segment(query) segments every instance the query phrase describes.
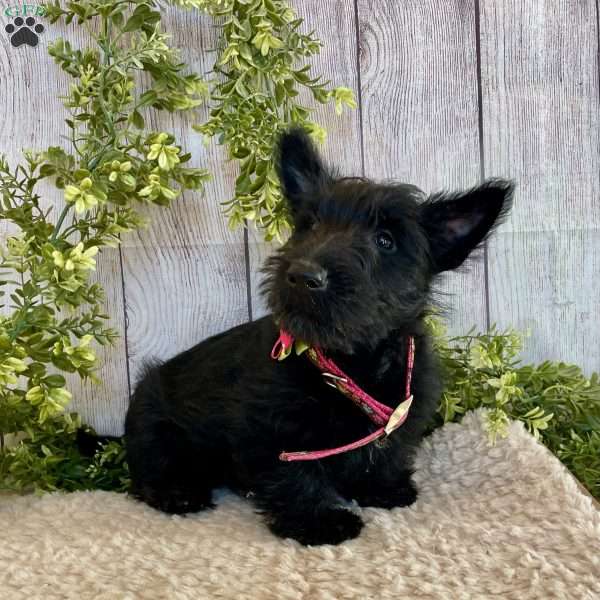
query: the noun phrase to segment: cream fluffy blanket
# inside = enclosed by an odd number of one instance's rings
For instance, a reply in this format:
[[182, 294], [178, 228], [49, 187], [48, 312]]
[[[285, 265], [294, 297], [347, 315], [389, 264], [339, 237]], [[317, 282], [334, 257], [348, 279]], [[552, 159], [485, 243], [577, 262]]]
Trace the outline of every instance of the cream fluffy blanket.
[[292, 541], [273, 538], [249, 504], [227, 493], [218, 494], [218, 509], [185, 518], [165, 516], [123, 495], [102, 492], [47, 495], [43, 497], [6, 497], [0, 500], [0, 596], [1, 600], [64, 599], [191, 599], [311, 600], [433, 598], [448, 600], [472, 598], [550, 599], [600, 598], [600, 513], [558, 461], [517, 423], [511, 425], [510, 436], [493, 447], [487, 445], [480, 412], [468, 414], [460, 425], [448, 424], [426, 441], [420, 453], [415, 478], [421, 493], [413, 507], [393, 510], [362, 509], [366, 525], [361, 537], [338, 546], [305, 548]]

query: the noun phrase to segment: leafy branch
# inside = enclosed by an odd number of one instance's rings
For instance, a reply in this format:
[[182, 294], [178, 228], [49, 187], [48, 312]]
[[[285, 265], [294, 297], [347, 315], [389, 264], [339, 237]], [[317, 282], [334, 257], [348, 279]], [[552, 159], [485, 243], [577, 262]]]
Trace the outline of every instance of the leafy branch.
[[[0, 219], [12, 224], [0, 257], [0, 285], [8, 290], [10, 315], [0, 317], [0, 463], [3, 486], [17, 487], [36, 482], [42, 471], [60, 463], [69, 464], [67, 449], [81, 423], [76, 416], [63, 414], [72, 397], [62, 373], [76, 373], [83, 378], [94, 378], [97, 360], [92, 341], [102, 345], [112, 343], [118, 334], [106, 325], [108, 317], [102, 310], [104, 294], [100, 285], [91, 281], [98, 254], [103, 248], [119, 246], [121, 234], [133, 231], [146, 223], [137, 207], [146, 204], [166, 206], [184, 190], [199, 190], [208, 176], [205, 170], [186, 166], [192, 156], [184, 153], [171, 133], [145, 130], [144, 110], [151, 108], [170, 111], [195, 109], [206, 97], [208, 87], [197, 74], [185, 74], [177, 52], [167, 45], [167, 36], [160, 28], [160, 14], [152, 1], [128, 0], [117, 2], [81, 0], [63, 6], [57, 1], [47, 6], [46, 14], [52, 23], [63, 17], [67, 23], [75, 19], [86, 28], [95, 46], [81, 50], [60, 38], [49, 47], [49, 54], [73, 80], [62, 101], [69, 114], [67, 119], [69, 151], [55, 145], [41, 152], [25, 151], [24, 162], [11, 169], [4, 157], [0, 158]], [[50, 180], [62, 193], [65, 203], [59, 213], [37, 191], [41, 180]], [[151, 83], [143, 92], [135, 83], [136, 73], [149, 73]], [[4, 434], [18, 434], [23, 440], [13, 448], [4, 448]], [[45, 481], [47, 488], [66, 484], [63, 477]], [[112, 458], [123, 461], [118, 452]]]
[[210, 119], [194, 128], [207, 137], [216, 136], [220, 143], [227, 145], [230, 158], [239, 161], [240, 172], [236, 180], [234, 198], [224, 203], [232, 229], [252, 220], [262, 229], [266, 240], [274, 239], [281, 241], [290, 229], [290, 221], [283, 201], [272, 154], [277, 136], [292, 123], [302, 126], [319, 142], [324, 142], [326, 131], [310, 118], [313, 109], [304, 105], [298, 100], [301, 88], [306, 88], [314, 100], [322, 105], [333, 101], [337, 114], [341, 113], [344, 106], [356, 108], [353, 92], [347, 87], [329, 87], [329, 83], [310, 73], [311, 65], [302, 62], [319, 53], [322, 45], [313, 33], [303, 34], [300, 30], [303, 20], [298, 18], [285, 2], [278, 0], [178, 0], [184, 6], [193, 5], [220, 19], [221, 31], [218, 57], [213, 70], [219, 76], [212, 85]]

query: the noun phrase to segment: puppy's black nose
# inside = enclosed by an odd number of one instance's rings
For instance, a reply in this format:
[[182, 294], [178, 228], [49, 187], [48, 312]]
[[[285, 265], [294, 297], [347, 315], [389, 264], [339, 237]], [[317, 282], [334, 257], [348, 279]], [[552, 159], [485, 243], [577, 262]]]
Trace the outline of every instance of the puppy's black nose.
[[298, 287], [305, 288], [310, 291], [323, 291], [327, 286], [327, 273], [325, 269], [314, 263], [306, 261], [298, 261], [290, 266], [287, 271], [287, 278], [288, 284], [294, 287]]

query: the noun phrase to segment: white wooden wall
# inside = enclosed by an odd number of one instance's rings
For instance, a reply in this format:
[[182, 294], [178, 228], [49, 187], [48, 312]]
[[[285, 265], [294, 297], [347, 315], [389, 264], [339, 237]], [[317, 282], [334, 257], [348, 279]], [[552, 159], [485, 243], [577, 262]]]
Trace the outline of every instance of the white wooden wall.
[[[330, 132], [324, 155], [346, 173], [410, 181], [428, 190], [469, 186], [488, 176], [510, 176], [519, 184], [512, 216], [489, 245], [482, 261], [444, 281], [453, 332], [495, 324], [532, 330], [524, 353], [527, 360], [561, 359], [578, 363], [588, 372], [600, 369], [600, 245], [599, 46], [597, 1], [586, 0], [331, 0], [325, 10], [322, 0], [290, 0], [291, 4], [326, 43], [314, 71], [356, 90], [360, 109], [337, 117], [331, 108], [319, 108], [318, 119]], [[269, 249], [254, 232], [228, 231], [218, 203], [231, 196], [235, 169], [218, 146], [205, 149], [182, 115], [154, 115], [151, 125], [174, 131], [198, 164], [207, 166], [214, 176], [204, 196], [189, 193], [169, 210], [151, 209], [152, 227], [125, 239], [121, 249], [105, 251], [100, 260], [98, 276], [106, 288], [108, 310], [123, 339], [103, 357], [102, 386], [81, 386], [73, 382], [76, 409], [102, 432], [120, 433], [129, 393], [144, 358], [165, 358], [214, 333], [265, 312], [257, 291], [259, 265]], [[47, 42], [61, 35], [77, 45], [86, 43], [79, 27], [48, 26], [38, 47], [13, 48], [2, 30], [0, 47], [0, 150], [16, 162], [22, 147], [41, 149], [59, 143], [65, 114], [58, 98], [68, 81], [46, 53]], [[191, 67], [203, 73], [210, 70], [216, 32], [207, 17], [169, 8], [164, 21]], [[49, 188], [47, 197], [60, 208], [60, 194]]]

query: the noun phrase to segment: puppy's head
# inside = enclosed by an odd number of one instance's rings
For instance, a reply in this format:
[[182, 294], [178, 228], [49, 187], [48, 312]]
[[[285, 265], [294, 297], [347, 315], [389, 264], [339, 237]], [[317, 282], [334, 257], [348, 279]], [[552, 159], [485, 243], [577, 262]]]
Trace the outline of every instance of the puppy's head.
[[418, 187], [406, 184], [377, 184], [361, 178], [339, 178], [326, 168], [306, 134], [295, 128], [281, 137], [278, 152], [278, 170], [294, 227], [293, 234], [285, 245], [266, 262], [263, 289], [275, 318], [283, 328], [309, 344], [330, 350], [351, 353], [357, 347], [373, 347], [393, 330], [404, 328], [420, 316], [428, 302], [431, 281], [438, 273], [457, 268], [485, 238], [511, 207], [512, 185], [504, 180], [491, 180], [473, 189], [458, 193], [438, 193], [428, 198]]

